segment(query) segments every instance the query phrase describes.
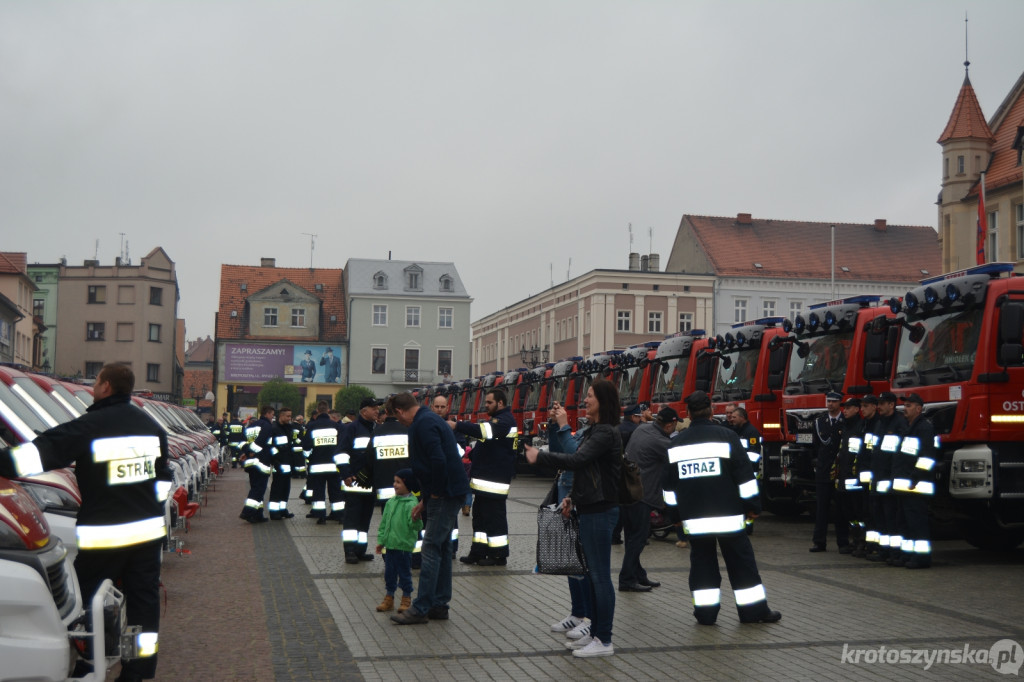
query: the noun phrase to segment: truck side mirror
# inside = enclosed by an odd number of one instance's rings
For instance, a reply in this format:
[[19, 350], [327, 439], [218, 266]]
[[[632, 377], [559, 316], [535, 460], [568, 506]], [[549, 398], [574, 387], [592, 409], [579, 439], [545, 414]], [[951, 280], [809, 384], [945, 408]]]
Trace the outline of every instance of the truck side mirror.
[[1000, 308], [998, 361], [1001, 366], [1018, 365], [1024, 364], [1024, 345], [1022, 345], [1022, 335], [1024, 335], [1024, 305], [1017, 303], [1005, 303]]
[[925, 326], [919, 322], [914, 325], [911, 329], [908, 337], [911, 343], [917, 344], [921, 342], [925, 334]]
[[781, 390], [784, 386], [784, 377], [788, 355], [790, 348], [777, 343], [773, 348], [770, 342], [769, 365], [769, 370], [767, 380], [767, 385], [770, 391]]

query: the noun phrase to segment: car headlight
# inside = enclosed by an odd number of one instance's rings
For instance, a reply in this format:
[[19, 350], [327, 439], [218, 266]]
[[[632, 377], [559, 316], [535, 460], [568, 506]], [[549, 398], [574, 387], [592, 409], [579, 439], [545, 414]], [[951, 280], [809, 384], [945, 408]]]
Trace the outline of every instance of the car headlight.
[[12, 528], [4, 522], [0, 522], [0, 549], [6, 549], [25, 550], [26, 546], [25, 542], [19, 534]]
[[20, 484], [32, 497], [38, 506], [45, 512], [52, 512], [70, 516], [76, 516], [81, 506], [76, 499], [68, 492], [56, 487], [29, 482], [22, 480]]

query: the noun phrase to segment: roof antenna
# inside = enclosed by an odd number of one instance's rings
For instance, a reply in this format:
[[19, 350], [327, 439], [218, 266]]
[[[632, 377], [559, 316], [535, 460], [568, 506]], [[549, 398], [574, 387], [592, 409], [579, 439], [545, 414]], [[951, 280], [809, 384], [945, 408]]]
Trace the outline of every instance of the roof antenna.
[[315, 242], [315, 238], [319, 235], [310, 233], [301, 233], [304, 235], [310, 237], [310, 269], [313, 270], [313, 254]]
[[553, 275], [553, 262], [549, 262], [549, 267], [550, 285], [553, 289], [554, 286]]
[[965, 60], [964, 64], [965, 68], [965, 75], [969, 75], [969, 67], [970, 63], [968, 57], [968, 16], [965, 10]]

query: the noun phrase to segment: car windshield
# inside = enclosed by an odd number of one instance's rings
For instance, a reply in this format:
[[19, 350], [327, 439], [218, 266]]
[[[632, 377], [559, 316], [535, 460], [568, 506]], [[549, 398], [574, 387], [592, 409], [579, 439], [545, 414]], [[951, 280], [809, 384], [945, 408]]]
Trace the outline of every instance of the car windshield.
[[801, 358], [799, 353], [794, 352], [791, 356], [787, 394], [799, 394], [820, 393], [828, 391], [838, 391], [842, 389], [854, 332], [851, 330], [815, 337], [799, 342], [807, 344], [807, 355]]
[[686, 357], [677, 357], [661, 360], [661, 365], [656, 372], [656, 384], [653, 391], [652, 400], [659, 403], [676, 402], [681, 401], [683, 387], [690, 358]]
[[713, 389], [713, 400], [718, 401], [746, 400], [751, 397], [760, 348], [748, 348], [733, 352], [727, 353], [723, 356], [731, 359], [731, 365], [727, 369], [724, 362], [718, 362], [718, 370]]
[[55, 397], [61, 398], [68, 408], [80, 416], [85, 413], [87, 406], [83, 404], [78, 398], [62, 385], [54, 384], [52, 387]]
[[919, 385], [932, 385], [967, 380], [972, 374], [983, 321], [983, 309], [978, 308], [930, 316], [902, 329], [898, 353], [895, 384], [900, 387]]
[[51, 427], [6, 383], [0, 382], [0, 416], [6, 424], [3, 430], [3, 438], [9, 442], [24, 442], [32, 440], [37, 435]]
[[538, 406], [542, 383], [541, 381], [533, 381], [528, 384], [528, 391], [525, 399], [524, 408], [526, 410], [536, 410]]
[[620, 370], [618, 387], [621, 405], [626, 406], [632, 405], [636, 403], [639, 393], [643, 377], [643, 370], [639, 365], [634, 365]]
[[68, 406], [63, 405], [37, 384], [29, 376], [14, 377], [14, 383], [21, 388], [44, 410], [59, 424], [78, 417]]

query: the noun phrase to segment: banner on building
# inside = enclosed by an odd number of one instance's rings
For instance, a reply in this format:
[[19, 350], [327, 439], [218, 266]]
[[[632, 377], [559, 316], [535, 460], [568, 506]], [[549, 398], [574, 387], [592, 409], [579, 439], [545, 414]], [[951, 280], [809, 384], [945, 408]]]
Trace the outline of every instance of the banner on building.
[[262, 382], [277, 378], [296, 383], [326, 383], [341, 384], [345, 364], [342, 348], [338, 346], [243, 343], [224, 343], [223, 378], [224, 382]]

